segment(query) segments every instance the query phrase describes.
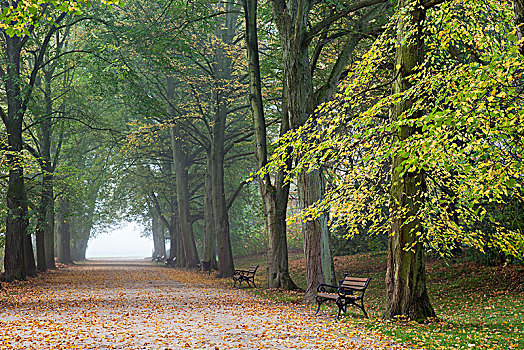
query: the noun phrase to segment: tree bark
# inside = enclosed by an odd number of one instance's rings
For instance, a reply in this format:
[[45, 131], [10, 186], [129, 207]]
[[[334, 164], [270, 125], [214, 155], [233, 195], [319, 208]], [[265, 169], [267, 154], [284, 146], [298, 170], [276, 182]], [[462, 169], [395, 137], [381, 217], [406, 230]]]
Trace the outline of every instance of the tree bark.
[[204, 209], [204, 226], [205, 224], [203, 262], [210, 262], [212, 268], [217, 268], [218, 266], [216, 259], [216, 234], [214, 220], [213, 209], [212, 166], [210, 150], [207, 150], [206, 155], [206, 167]]
[[[289, 185], [283, 185], [284, 173], [281, 169], [277, 175], [275, 186], [272, 185], [269, 173], [259, 178], [259, 186], [263, 203], [266, 229], [268, 240], [267, 288], [280, 288], [290, 290], [297, 288], [289, 274], [286, 228], [286, 218], [289, 189]], [[248, 56], [250, 84], [250, 102], [255, 132], [255, 153], [259, 170], [267, 165], [267, 139], [266, 122], [264, 114], [261, 87], [261, 80], [259, 56], [257, 26], [257, 0], [243, 0], [246, 32], [246, 41]], [[286, 131], [287, 115], [283, 114], [282, 129]]]
[[5, 270], [4, 281], [25, 280], [26, 274], [24, 248], [30, 248], [25, 242], [27, 231], [27, 201], [21, 155], [22, 147], [22, 131], [23, 119], [20, 82], [20, 61], [21, 39], [15, 36], [11, 37], [5, 35], [6, 57], [7, 61], [5, 66], [7, 74], [4, 81], [7, 100], [7, 117], [5, 121], [8, 138], [8, 147], [7, 162], [9, 169], [7, 195], [7, 206], [6, 235], [4, 265]]
[[165, 243], [164, 230], [160, 219], [157, 212], [151, 208], [150, 210], [151, 220], [152, 235], [154, 244], [153, 258], [160, 257], [166, 257], [166, 250]]
[[[430, 317], [434, 317], [435, 313], [430, 303], [426, 287], [425, 263], [423, 243], [417, 238], [422, 234], [423, 230], [418, 214], [423, 198], [424, 185], [425, 181], [423, 172], [419, 170], [405, 172], [403, 176], [394, 168], [400, 167], [406, 158], [398, 154], [393, 156], [392, 163], [392, 177], [390, 209], [390, 229], [388, 263], [386, 279], [387, 289], [386, 312], [385, 319], [393, 319], [397, 316], [406, 316], [413, 320], [420, 321]], [[416, 67], [422, 63], [424, 56], [423, 22], [427, 11], [417, 1], [407, 0], [399, 0], [399, 10], [406, 9], [405, 13], [399, 19], [397, 31], [397, 46], [395, 56], [396, 66], [394, 74], [396, 78], [393, 84], [393, 93], [397, 94], [408, 90], [412, 85], [409, 81], [411, 75], [415, 73]], [[391, 107], [390, 116], [393, 121], [398, 120], [404, 112], [408, 112], [412, 109], [414, 101], [410, 99], [403, 99], [400, 103]], [[398, 129], [393, 142], [405, 140], [418, 132], [417, 128], [405, 124]], [[410, 119], [418, 117], [421, 113], [411, 111]]]
[[173, 120], [174, 125], [170, 129], [171, 143], [172, 149], [176, 188], [180, 228], [184, 250], [186, 267], [190, 268], [198, 266], [200, 262], [199, 259], [192, 228], [192, 224], [190, 210], [190, 201], [188, 171], [189, 165], [187, 161], [187, 156], [184, 151], [179, 128], [177, 124], [175, 112], [171, 104], [174, 103], [174, 92], [175, 87], [173, 77], [167, 77], [167, 84], [168, 114]]
[[[314, 111], [315, 107], [312, 76], [308, 53], [308, 47], [304, 42], [307, 32], [307, 25], [312, 4], [310, 1], [294, 2], [288, 2], [287, 6], [281, 7], [284, 2], [275, 0], [271, 2], [273, 13], [280, 35], [285, 67], [284, 72], [285, 83], [287, 87], [285, 97], [291, 128], [296, 129], [302, 126]], [[324, 230], [319, 219], [303, 221], [302, 229], [304, 240], [304, 252], [306, 256], [306, 278], [307, 282], [305, 300], [313, 300], [316, 295], [317, 285], [323, 283], [332, 283], [333, 271], [324, 267], [331, 266], [331, 261], [322, 262], [322, 258], [331, 260], [331, 249], [329, 245], [329, 238], [322, 237], [330, 232]], [[319, 170], [310, 172], [306, 169], [299, 174], [298, 184], [299, 201], [302, 209], [306, 208], [322, 198], [321, 174]]]
[[[71, 239], [70, 222], [69, 224], [70, 216], [70, 206], [68, 198], [61, 198], [59, 201], [60, 210], [57, 214], [57, 259], [59, 263], [65, 264], [69, 264], [73, 262], [71, 255]], [[85, 258], [85, 251], [84, 256]]]
[[224, 148], [225, 136], [226, 120], [228, 113], [228, 102], [230, 90], [229, 84], [232, 78], [232, 66], [233, 62], [227, 52], [228, 46], [232, 44], [235, 38], [238, 15], [234, 10], [235, 3], [226, 3], [226, 8], [225, 23], [222, 29], [218, 29], [218, 35], [223, 45], [217, 49], [216, 56], [216, 61], [214, 65], [214, 70], [216, 77], [216, 99], [217, 103], [212, 132], [211, 150], [213, 210], [217, 242], [218, 270], [218, 277], [229, 277], [233, 275], [234, 271], [234, 265], [230, 237], [229, 219], [225, 196], [224, 173], [224, 158], [225, 152]]
[[54, 210], [53, 187], [53, 168], [51, 160], [51, 133], [52, 123], [51, 116], [53, 112], [51, 90], [51, 85], [54, 69], [45, 71], [44, 80], [45, 116], [40, 124], [39, 137], [40, 161], [40, 166], [43, 173], [41, 185], [42, 189], [38, 211], [38, 215], [36, 231], [37, 253], [38, 269], [43, 272], [48, 268], [55, 268], [54, 253]]
[[86, 253], [87, 248], [89, 239], [89, 233], [86, 234], [85, 232], [81, 232], [78, 234], [82, 237], [72, 241], [71, 246], [71, 256], [73, 261], [85, 261], [86, 259], [85, 255]]

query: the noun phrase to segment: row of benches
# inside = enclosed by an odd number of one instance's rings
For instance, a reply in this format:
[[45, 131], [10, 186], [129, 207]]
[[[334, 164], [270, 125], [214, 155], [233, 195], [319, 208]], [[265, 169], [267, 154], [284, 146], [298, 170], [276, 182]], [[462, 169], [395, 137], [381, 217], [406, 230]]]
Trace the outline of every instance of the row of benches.
[[[338, 307], [338, 311], [337, 318], [339, 318], [342, 312], [346, 313], [348, 306], [352, 305], [362, 310], [366, 318], [368, 316], [364, 306], [364, 294], [370, 282], [371, 278], [363, 278], [351, 277], [346, 274], [343, 280], [340, 280], [338, 286], [336, 286], [325, 284], [320, 284], [317, 288], [317, 293], [316, 301], [318, 305], [316, 313], [318, 313], [322, 304], [328, 301], [333, 301]], [[253, 265], [247, 270], [236, 270], [233, 279], [234, 282], [233, 287], [235, 288], [238, 282], [238, 287], [240, 287], [241, 283], [246, 282], [250, 286], [256, 287], [254, 278], [259, 265]]]

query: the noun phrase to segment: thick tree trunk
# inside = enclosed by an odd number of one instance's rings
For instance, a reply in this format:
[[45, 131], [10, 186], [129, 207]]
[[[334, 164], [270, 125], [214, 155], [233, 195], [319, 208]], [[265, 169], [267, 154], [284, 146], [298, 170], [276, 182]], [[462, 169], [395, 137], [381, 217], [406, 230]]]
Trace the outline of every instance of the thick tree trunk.
[[51, 117], [53, 110], [52, 106], [51, 85], [54, 69], [45, 72], [44, 77], [45, 116], [40, 124], [39, 136], [40, 166], [43, 173], [41, 185], [42, 187], [40, 201], [38, 209], [38, 215], [36, 231], [37, 254], [38, 268], [40, 271], [44, 271], [48, 268], [55, 268], [54, 257], [54, 217], [53, 180], [51, 158], [51, 134], [52, 122]]
[[70, 217], [69, 219], [70, 211], [70, 207], [69, 202], [67, 198], [61, 198], [59, 202], [60, 208], [59, 212], [57, 214], [57, 259], [59, 263], [65, 264], [69, 264], [73, 262], [71, 255], [71, 242]]
[[[228, 211], [226, 206], [224, 182], [224, 150], [223, 146], [224, 138], [225, 116], [222, 121], [218, 121], [214, 126], [214, 143], [212, 147], [212, 155], [213, 165], [212, 169], [213, 181], [213, 208], [214, 224], [216, 232], [217, 244], [218, 268], [219, 270], [218, 275], [221, 277], [229, 277], [233, 275], [234, 271], [234, 266], [230, 238], [229, 222]], [[221, 131], [215, 129], [222, 129]]]
[[153, 258], [160, 257], [166, 257], [165, 239], [163, 225], [155, 210], [151, 208], [150, 212], [152, 221], [151, 222], [153, 242], [154, 242], [154, 247]]
[[37, 271], [36, 267], [35, 258], [33, 250], [33, 244], [31, 234], [27, 233], [25, 234], [24, 245], [24, 263], [26, 271], [26, 275], [31, 277], [35, 277], [37, 275]]
[[171, 104], [176, 102], [174, 100], [175, 86], [173, 77], [167, 77], [167, 83], [168, 115], [173, 119], [172, 123], [174, 124], [170, 129], [170, 133], [174, 167], [179, 219], [180, 227], [186, 261], [186, 267], [196, 267], [200, 263], [193, 233], [190, 210], [189, 177], [188, 171], [189, 165], [187, 161], [187, 157], [183, 149], [183, 145], [177, 120], [175, 111]]
[[234, 266], [230, 238], [230, 234], [228, 210], [226, 205], [224, 179], [224, 158], [225, 152], [224, 148], [225, 136], [226, 120], [228, 113], [228, 103], [230, 91], [230, 82], [232, 78], [232, 66], [233, 62], [227, 52], [227, 46], [231, 45], [235, 38], [238, 15], [234, 10], [235, 3], [228, 3], [225, 5], [228, 12], [225, 17], [225, 22], [223, 29], [217, 30], [223, 46], [217, 49], [214, 70], [216, 77], [216, 99], [217, 103], [212, 132], [212, 139], [211, 146], [213, 211], [217, 241], [218, 271], [218, 277], [229, 277], [233, 275], [234, 271]]
[[[271, 4], [274, 18], [278, 26], [283, 53], [285, 86], [285, 100], [291, 128], [296, 129], [302, 126], [314, 111], [317, 103], [313, 89], [312, 71], [308, 53], [308, 47], [309, 43], [305, 41], [308, 27], [309, 15], [312, 5], [312, 1], [288, 2], [273, 0]], [[318, 284], [323, 283], [333, 283], [333, 276], [331, 252], [329, 233], [321, 218], [303, 222], [302, 228], [304, 239], [304, 252], [306, 256], [306, 276], [307, 282], [305, 299], [312, 301], [315, 297]], [[314, 171], [309, 174], [306, 168], [299, 176], [298, 183], [299, 201], [302, 208], [307, 208], [322, 198], [322, 177], [320, 171]], [[336, 85], [337, 76], [332, 80]]]
[[[422, 171], [406, 172], [401, 176], [396, 170], [406, 159], [399, 155], [394, 155], [392, 161], [392, 177], [390, 215], [390, 230], [388, 264], [386, 279], [387, 289], [386, 312], [385, 319], [393, 319], [397, 316], [403, 315], [417, 321], [423, 320], [429, 317], [434, 317], [435, 313], [430, 303], [426, 287], [423, 243], [418, 238], [423, 229], [417, 215], [423, 199], [424, 183], [424, 175]], [[418, 65], [422, 63], [424, 55], [423, 23], [425, 16], [425, 11], [417, 1], [405, 0], [400, 0], [399, 5], [400, 10], [410, 8], [400, 19], [398, 23], [395, 76], [397, 77], [393, 85], [393, 93], [402, 93], [411, 87], [409, 79]], [[410, 111], [413, 106], [413, 100], [406, 99], [391, 108], [390, 115], [393, 121], [398, 120], [403, 113]], [[408, 125], [400, 127], [393, 140], [402, 141], [417, 133], [417, 129]], [[412, 112], [412, 118], [416, 118], [419, 112]]]
[[[56, 268], [55, 263], [55, 253], [54, 249], [55, 245], [54, 228], [54, 202], [53, 179], [53, 168], [51, 160], [51, 141], [52, 127], [53, 101], [51, 91], [51, 85], [55, 69], [51, 69], [46, 71], [44, 77], [45, 85], [44, 89], [45, 93], [46, 116], [41, 123], [40, 144], [40, 151], [42, 159], [42, 170], [44, 173], [42, 183], [42, 194], [41, 203], [46, 208], [42, 208], [42, 213], [46, 210], [45, 217], [44, 230], [46, 267], [52, 269]], [[71, 260], [69, 255], [69, 260]]]
[[210, 262], [211, 268], [217, 268], [218, 266], [216, 259], [216, 234], [214, 220], [213, 209], [212, 176], [212, 163], [210, 150], [208, 150], [206, 160], [205, 194], [204, 211], [204, 223], [205, 224], [203, 262]]
[[[329, 74], [322, 85], [314, 92], [313, 81], [313, 74], [317, 61], [315, 57], [311, 62], [308, 54], [311, 50], [310, 45], [314, 37], [324, 31], [328, 31], [334, 22], [333, 18], [341, 19], [349, 14], [374, 5], [385, 2], [387, 0], [363, 0], [348, 3], [346, 9], [341, 9], [335, 14], [331, 14], [312, 27], [308, 17], [316, 1], [311, 0], [296, 1], [292, 0], [270, 0], [273, 17], [279, 32], [283, 54], [285, 83], [287, 84], [286, 101], [291, 128], [295, 129], [301, 127], [313, 113], [317, 106], [329, 99], [340, 79], [363, 33], [361, 26], [369, 22], [368, 16], [376, 16], [378, 12], [371, 10], [356, 22], [352, 34], [349, 34]], [[307, 285], [305, 300], [313, 300], [316, 294], [316, 287], [319, 282], [333, 283], [334, 275], [329, 233], [327, 229], [327, 217], [303, 223], [304, 246], [306, 255]], [[310, 206], [323, 197], [323, 179], [320, 171], [314, 171], [309, 174], [300, 174], [298, 183], [300, 199], [300, 203], [303, 208]], [[319, 45], [320, 50], [315, 52], [320, 53], [323, 45]]]
[[[271, 177], [267, 174], [258, 181], [263, 204], [266, 228], [268, 238], [267, 288], [297, 289], [289, 274], [286, 229], [286, 220], [289, 185], [284, 185], [283, 181], [284, 175], [282, 170], [278, 173], [275, 187], [271, 183]], [[267, 165], [267, 135], [262, 96], [258, 43], [257, 24], [257, 0], [243, 0], [246, 28], [246, 41], [248, 56], [250, 83], [250, 101], [255, 133], [256, 156], [259, 169]], [[283, 115], [282, 126], [285, 126], [280, 130], [286, 130], [287, 121], [287, 115]]]
[[178, 238], [177, 235], [176, 231], [174, 228], [168, 227], [168, 229], [170, 240], [170, 247], [169, 260], [171, 260], [177, 257], [178, 248], [177, 239]]
[[11, 38], [5, 35], [6, 56], [7, 60], [5, 68], [7, 72], [5, 87], [8, 109], [7, 117], [5, 121], [8, 140], [8, 147], [7, 162], [9, 169], [7, 195], [7, 206], [6, 235], [4, 265], [5, 270], [4, 279], [8, 281], [26, 279], [26, 273], [24, 248], [30, 248], [25, 243], [27, 231], [27, 201], [21, 155], [22, 149], [22, 135], [23, 115], [21, 103], [20, 74], [20, 59], [21, 39], [15, 36]]
[[85, 255], [86, 253], [87, 248], [89, 239], [89, 233], [86, 234], [85, 232], [80, 232], [81, 238], [79, 238], [71, 242], [71, 256], [73, 261], [85, 261], [86, 259]]

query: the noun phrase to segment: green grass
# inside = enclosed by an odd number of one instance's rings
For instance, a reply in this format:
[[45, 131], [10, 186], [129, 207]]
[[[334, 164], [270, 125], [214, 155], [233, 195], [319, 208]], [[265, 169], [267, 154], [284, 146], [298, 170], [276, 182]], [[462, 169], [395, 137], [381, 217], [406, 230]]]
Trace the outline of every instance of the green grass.
[[[335, 258], [335, 269], [338, 278], [347, 272], [352, 276], [372, 276], [372, 281], [366, 292], [365, 300], [370, 319], [364, 319], [358, 309], [354, 308], [348, 311], [348, 315], [339, 321], [348, 328], [362, 327], [375, 331], [396, 341], [427, 349], [524, 349], [524, 266], [489, 267], [469, 262], [456, 262], [448, 265], [445, 261], [429, 261], [427, 265], [428, 279], [427, 283], [431, 301], [437, 314], [438, 320], [424, 324], [403, 321], [391, 322], [382, 320], [385, 303], [385, 285], [386, 253], [362, 254]], [[295, 252], [290, 255], [290, 272], [293, 279], [301, 288], [305, 288], [304, 260], [300, 253]], [[301, 302], [303, 293], [268, 290], [259, 288], [253, 293], [284, 302]], [[257, 274], [257, 285], [262, 288], [265, 283], [265, 255], [260, 255], [236, 260], [236, 266], [241, 267], [257, 264], [261, 265]], [[322, 308], [336, 314], [336, 306], [329, 304]]]

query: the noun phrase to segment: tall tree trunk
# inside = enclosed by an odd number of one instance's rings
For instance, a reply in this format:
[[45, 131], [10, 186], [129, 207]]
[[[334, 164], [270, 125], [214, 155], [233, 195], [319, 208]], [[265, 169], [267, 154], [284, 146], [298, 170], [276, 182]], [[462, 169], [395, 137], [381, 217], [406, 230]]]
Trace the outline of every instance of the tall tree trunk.
[[4, 265], [5, 271], [4, 278], [7, 281], [26, 279], [26, 270], [24, 254], [24, 248], [30, 248], [25, 243], [27, 231], [27, 200], [21, 155], [23, 142], [22, 137], [23, 114], [21, 105], [20, 72], [20, 61], [21, 39], [15, 36], [11, 37], [5, 35], [5, 40], [7, 61], [5, 67], [7, 74], [5, 81], [5, 88], [7, 100], [7, 117], [5, 121], [8, 138], [8, 147], [7, 162], [9, 169], [7, 195], [7, 206], [6, 235]]
[[[276, 183], [273, 187], [269, 174], [259, 178], [259, 187], [263, 202], [266, 230], [268, 237], [267, 288], [297, 289], [289, 274], [286, 228], [286, 220], [289, 185], [283, 185], [284, 174], [281, 170], [277, 175]], [[259, 170], [267, 165], [267, 135], [262, 96], [257, 27], [257, 0], [243, 0], [245, 18], [246, 36], [250, 82], [250, 100], [255, 132], [256, 157]], [[287, 125], [287, 115], [283, 115], [282, 126]], [[285, 126], [280, 129], [287, 131]]]
[[154, 243], [154, 247], [153, 258], [160, 257], [166, 257], [165, 239], [163, 225], [159, 217], [157, 212], [151, 208], [150, 211], [152, 222], [151, 221], [152, 230], [152, 234]]
[[213, 211], [212, 176], [212, 163], [210, 150], [207, 150], [206, 155], [206, 174], [205, 181], [204, 214], [204, 223], [205, 224], [203, 262], [210, 262], [210, 266], [217, 269], [218, 265], [216, 259], [216, 235]]
[[69, 199], [61, 197], [59, 201], [60, 210], [57, 214], [57, 259], [59, 263], [65, 264], [69, 264], [73, 262], [71, 255], [71, 243], [70, 216], [70, 208]]
[[[392, 319], [403, 314], [413, 320], [419, 321], [436, 315], [429, 300], [426, 286], [424, 248], [418, 237], [423, 231], [418, 214], [423, 197], [425, 179], [422, 170], [404, 172], [403, 176], [396, 170], [406, 159], [400, 155], [394, 155], [392, 161], [392, 177], [390, 209], [390, 229], [388, 263], [386, 279], [387, 289], [386, 311], [385, 318]], [[393, 84], [393, 93], [402, 93], [409, 89], [412, 85], [409, 81], [417, 66], [422, 63], [424, 56], [423, 22], [427, 11], [421, 6], [420, 1], [404, 0], [399, 0], [399, 10], [407, 9], [399, 19], [397, 31], [397, 46], [395, 56], [396, 66], [394, 74], [396, 78]], [[408, 112], [412, 109], [414, 100], [404, 99], [390, 109], [390, 116], [393, 121], [398, 120], [404, 112]], [[405, 124], [399, 128], [394, 137], [394, 142], [405, 140], [418, 132], [417, 128]], [[412, 112], [411, 118], [420, 117], [420, 112]]]
[[168, 115], [173, 118], [174, 125], [170, 129], [171, 141], [175, 174], [175, 178], [180, 228], [186, 261], [186, 267], [196, 267], [200, 263], [193, 233], [190, 210], [190, 201], [188, 172], [189, 164], [187, 164], [187, 157], [184, 151], [179, 128], [176, 119], [175, 111], [171, 104], [174, 103], [174, 81], [173, 77], [167, 77], [167, 83]]
[[51, 116], [53, 112], [51, 90], [51, 85], [54, 69], [45, 71], [44, 80], [45, 116], [40, 124], [39, 136], [40, 162], [41, 169], [43, 173], [41, 185], [42, 187], [40, 201], [38, 209], [38, 215], [36, 231], [37, 253], [38, 269], [43, 272], [48, 268], [55, 268], [54, 255], [54, 212], [53, 185], [53, 170], [51, 160], [51, 133], [52, 123]]
[[219, 30], [219, 36], [223, 45], [217, 49], [214, 70], [216, 77], [217, 88], [216, 89], [216, 99], [217, 103], [214, 123], [212, 132], [213, 134], [211, 148], [213, 200], [213, 211], [217, 241], [218, 271], [219, 277], [229, 277], [233, 275], [234, 271], [234, 266], [231, 245], [228, 210], [226, 206], [224, 179], [224, 158], [225, 152], [224, 148], [225, 136], [226, 120], [228, 113], [228, 102], [230, 91], [229, 85], [232, 78], [232, 61], [227, 52], [228, 46], [232, 44], [235, 38], [238, 14], [234, 10], [235, 4], [231, 2], [226, 4], [225, 26]]
[[[316, 106], [311, 69], [308, 52], [308, 44], [305, 40], [307, 32], [307, 25], [312, 5], [312, 1], [288, 2], [273, 0], [271, 4], [274, 18], [278, 26], [283, 53], [284, 66], [285, 92], [285, 100], [291, 128], [296, 129], [302, 126], [314, 111]], [[333, 276], [331, 251], [329, 236], [329, 232], [323, 224], [322, 218], [303, 222], [302, 229], [304, 240], [304, 252], [306, 256], [306, 288], [305, 299], [312, 301], [315, 297], [318, 284], [323, 283], [333, 283]], [[297, 185], [299, 196], [299, 202], [302, 209], [309, 207], [323, 197], [321, 172], [317, 170], [308, 173], [306, 169], [299, 174]]]
[[[218, 275], [221, 277], [229, 277], [233, 275], [234, 271], [234, 266], [230, 238], [229, 222], [228, 211], [226, 207], [224, 180], [224, 149], [223, 144], [224, 140], [225, 117], [214, 125], [214, 143], [212, 147], [212, 155], [213, 165], [212, 169], [213, 197], [213, 208], [214, 224], [216, 232], [217, 244], [218, 267], [219, 269]], [[221, 131], [215, 129], [222, 129]]]
[[[308, 118], [312, 116], [317, 106], [328, 100], [338, 83], [363, 33], [361, 26], [370, 20], [367, 16], [376, 16], [379, 11], [372, 9], [358, 20], [352, 33], [347, 36], [329, 75], [324, 80], [323, 84], [314, 91], [313, 80], [313, 73], [317, 62], [317, 58], [309, 59], [310, 45], [313, 38], [323, 32], [328, 31], [334, 22], [364, 8], [385, 2], [387, 0], [364, 0], [348, 2], [345, 8], [338, 9], [336, 13], [331, 13], [320, 21], [317, 25], [311, 26], [309, 15], [315, 3], [313, 0], [270, 0], [274, 20], [278, 29], [282, 48], [284, 65], [284, 76], [287, 87], [285, 96], [291, 128], [296, 129], [302, 126]], [[325, 282], [333, 284], [334, 275], [329, 233], [327, 225], [327, 216], [304, 222], [302, 228], [304, 239], [304, 248], [306, 256], [307, 283], [305, 300], [313, 300], [316, 295], [317, 284]], [[322, 172], [317, 170], [308, 173], [304, 168], [298, 179], [299, 201], [302, 208], [308, 207], [324, 197]], [[320, 53], [323, 45], [319, 45], [320, 51], [314, 51]]]
[[[51, 85], [55, 68], [45, 71], [44, 77], [45, 85], [44, 89], [45, 93], [46, 116], [42, 122], [41, 127], [41, 139], [40, 144], [44, 175], [42, 183], [43, 190], [42, 195], [42, 201], [45, 206], [46, 213], [44, 229], [46, 266], [52, 269], [56, 268], [55, 263], [55, 253], [54, 249], [55, 245], [54, 228], [54, 202], [53, 179], [53, 166], [51, 160], [51, 141], [52, 127], [53, 101], [51, 91]], [[68, 260], [71, 260], [69, 254]]]

